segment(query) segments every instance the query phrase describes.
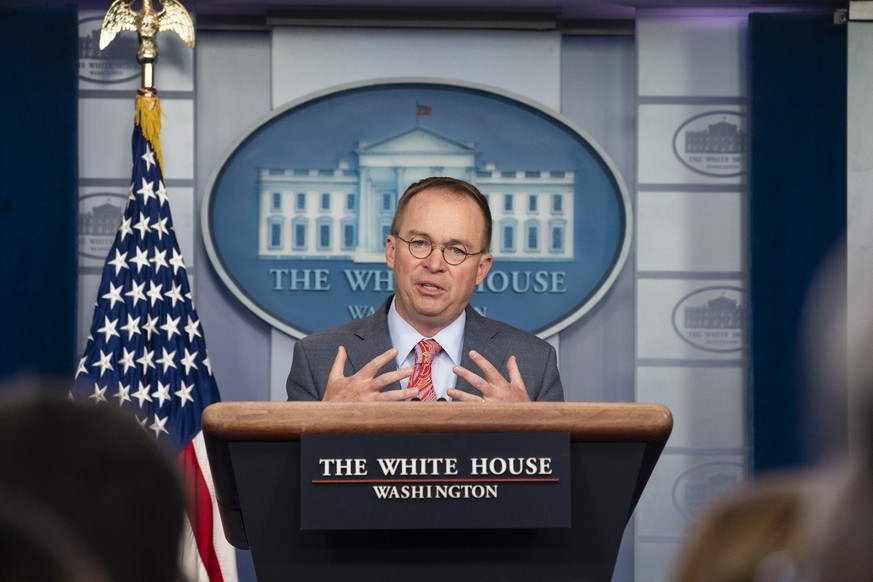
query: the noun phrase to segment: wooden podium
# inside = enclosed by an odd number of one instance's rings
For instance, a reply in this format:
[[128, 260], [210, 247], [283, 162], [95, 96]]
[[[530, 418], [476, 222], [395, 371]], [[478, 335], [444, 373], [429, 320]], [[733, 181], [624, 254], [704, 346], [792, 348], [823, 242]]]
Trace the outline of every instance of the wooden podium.
[[[392, 403], [362, 404], [308, 402], [256, 403], [227, 402], [211, 405], [203, 412], [203, 429], [225, 535], [232, 545], [250, 550], [259, 582], [278, 580], [433, 580], [458, 582], [472, 580], [564, 580], [611, 581], [623, 532], [672, 429], [672, 413], [663, 405], [632, 403]], [[301, 529], [301, 436], [312, 434], [413, 434], [446, 433], [507, 433], [562, 433], [570, 436], [571, 526], [567, 528], [363, 530], [319, 531]]]

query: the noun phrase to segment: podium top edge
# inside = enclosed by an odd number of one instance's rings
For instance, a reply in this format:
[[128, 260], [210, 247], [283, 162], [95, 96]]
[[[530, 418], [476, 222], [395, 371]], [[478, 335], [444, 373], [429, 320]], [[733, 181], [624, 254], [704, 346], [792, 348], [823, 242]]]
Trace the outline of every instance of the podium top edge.
[[224, 402], [211, 405], [204, 410], [202, 418], [203, 431], [209, 437], [224, 441], [298, 440], [302, 434], [515, 432], [568, 432], [572, 440], [595, 441], [619, 441], [665, 443], [673, 428], [672, 414], [665, 405], [650, 403], [596, 403], [546, 402], [522, 403], [398, 402], [380, 403], [272, 402]]

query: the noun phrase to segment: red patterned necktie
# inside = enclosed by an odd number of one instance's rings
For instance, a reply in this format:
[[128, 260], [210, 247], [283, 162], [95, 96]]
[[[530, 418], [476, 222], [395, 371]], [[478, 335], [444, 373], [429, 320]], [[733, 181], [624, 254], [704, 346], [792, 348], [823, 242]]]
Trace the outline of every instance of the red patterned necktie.
[[420, 340], [415, 347], [415, 364], [414, 371], [409, 383], [408, 387], [418, 389], [418, 398], [422, 401], [435, 401], [436, 397], [431, 376], [433, 358], [439, 353], [441, 347], [436, 340], [430, 339]]

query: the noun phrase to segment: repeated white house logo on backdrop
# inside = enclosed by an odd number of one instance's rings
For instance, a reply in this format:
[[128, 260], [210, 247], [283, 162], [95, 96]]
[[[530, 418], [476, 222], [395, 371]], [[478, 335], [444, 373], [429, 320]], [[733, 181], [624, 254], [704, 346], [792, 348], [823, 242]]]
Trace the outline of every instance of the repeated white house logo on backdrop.
[[433, 174], [461, 178], [474, 184], [489, 198], [494, 226], [492, 249], [496, 263], [471, 302], [478, 312], [545, 336], [556, 332], [586, 313], [607, 291], [622, 268], [629, 249], [632, 217], [626, 188], [609, 160], [594, 142], [561, 116], [523, 99], [480, 87], [425, 80], [405, 80], [401, 82], [354, 84], [310, 96], [276, 111], [233, 146], [207, 186], [202, 217], [207, 254], [228, 288], [260, 318], [296, 337], [372, 314], [393, 290], [392, 274], [384, 264], [385, 241], [399, 196], [409, 184]]
[[84, 80], [102, 84], [110, 84], [126, 82], [136, 78], [141, 74], [141, 67], [137, 62], [135, 56], [138, 49], [138, 41], [135, 35], [120, 35], [104, 50], [99, 50], [99, 39], [103, 16], [96, 16], [79, 20], [79, 77]]
[[694, 291], [681, 298], [674, 308], [672, 318], [674, 330], [684, 341], [702, 350], [713, 352], [733, 352], [742, 350], [746, 345], [747, 332], [745, 290], [736, 287], [726, 286], [709, 286]]
[[687, 518], [692, 519], [701, 515], [700, 510], [711, 504], [713, 500], [736, 487], [745, 480], [746, 468], [744, 464], [739, 462], [716, 461], [697, 464], [679, 475], [673, 484], [672, 493], [674, 507]]
[[[95, 85], [107, 88], [116, 88], [129, 86], [135, 89], [142, 72], [142, 67], [137, 61], [136, 56], [139, 45], [136, 35], [119, 35], [103, 50], [99, 49], [100, 30], [106, 13], [81, 18], [78, 22], [78, 74], [80, 81], [85, 81], [84, 87], [90, 88]], [[160, 55], [161, 69], [166, 72], [181, 65], [188, 58], [184, 42], [176, 35], [161, 36], [160, 45]], [[83, 11], [87, 14], [91, 11]]]
[[748, 173], [748, 124], [746, 115], [735, 111], [712, 111], [693, 116], [684, 122], [676, 131], [673, 138], [673, 151], [678, 160], [686, 167], [699, 174], [714, 177], [733, 177]]
[[92, 194], [80, 196], [79, 203], [78, 231], [79, 235], [78, 251], [81, 256], [104, 260], [116, 236], [128, 197], [112, 192], [99, 192]]

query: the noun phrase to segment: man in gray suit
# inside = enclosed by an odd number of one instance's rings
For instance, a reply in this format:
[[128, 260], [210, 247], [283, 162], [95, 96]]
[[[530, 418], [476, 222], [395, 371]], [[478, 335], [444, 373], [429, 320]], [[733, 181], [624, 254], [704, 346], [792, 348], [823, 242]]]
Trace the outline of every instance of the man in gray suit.
[[563, 391], [553, 346], [529, 333], [479, 315], [469, 305], [471, 297], [492, 266], [491, 243], [492, 222], [487, 200], [474, 185], [453, 178], [435, 177], [419, 181], [408, 188], [399, 201], [386, 244], [386, 263], [393, 271], [395, 293], [372, 317], [312, 334], [296, 343], [286, 389], [291, 400], [358, 401], [378, 400], [387, 401], [419, 399], [419, 390], [406, 387], [413, 372], [414, 348], [421, 339], [435, 339], [440, 346], [432, 364], [432, 383], [438, 399], [461, 401], [563, 401]]

